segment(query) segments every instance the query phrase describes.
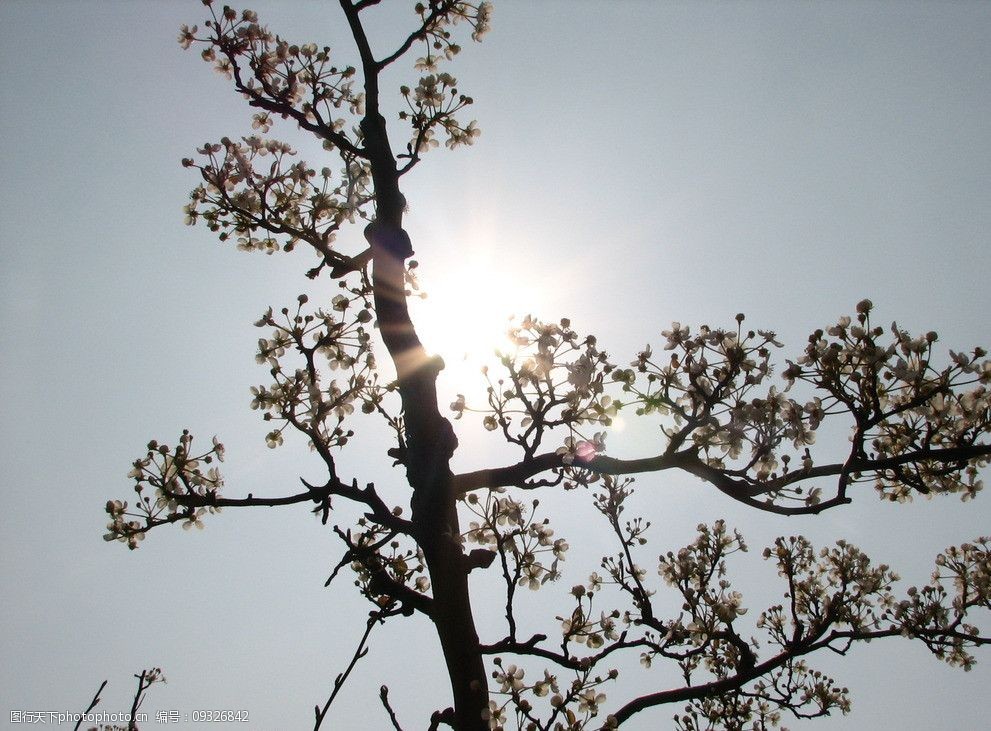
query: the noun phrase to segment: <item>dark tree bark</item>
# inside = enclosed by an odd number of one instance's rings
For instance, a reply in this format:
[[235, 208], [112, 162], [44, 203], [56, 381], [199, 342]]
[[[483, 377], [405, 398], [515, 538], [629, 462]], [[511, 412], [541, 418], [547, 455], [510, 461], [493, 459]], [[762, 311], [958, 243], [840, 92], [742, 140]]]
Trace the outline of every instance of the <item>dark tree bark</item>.
[[489, 728], [482, 714], [488, 707], [487, 679], [469, 597], [467, 564], [461, 542], [450, 460], [458, 444], [452, 425], [439, 411], [435, 380], [444, 363], [438, 358], [431, 358], [421, 343], [410, 318], [405, 293], [405, 260], [413, 254], [409, 236], [401, 225], [406, 201], [399, 188], [399, 174], [386, 129], [386, 123], [378, 108], [378, 74], [383, 65], [374, 59], [356, 10], [348, 0], [341, 1], [362, 59], [366, 98], [366, 113], [361, 122], [375, 190], [375, 220], [364, 230], [372, 252], [372, 286], [378, 324], [384, 343], [397, 370], [406, 434], [406, 449], [403, 457], [412, 491], [412, 519], [414, 536], [423, 551], [431, 581], [434, 601], [432, 615], [449, 673], [453, 693], [456, 728], [465, 730]]

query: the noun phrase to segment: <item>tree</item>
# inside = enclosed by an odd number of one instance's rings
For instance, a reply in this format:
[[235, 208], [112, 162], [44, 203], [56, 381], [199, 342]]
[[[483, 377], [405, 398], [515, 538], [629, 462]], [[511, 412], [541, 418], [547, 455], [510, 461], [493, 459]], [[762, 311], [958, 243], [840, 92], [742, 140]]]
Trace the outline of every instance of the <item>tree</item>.
[[[932, 584], [896, 595], [894, 571], [844, 542], [818, 552], [803, 537], [781, 538], [763, 552], [786, 582], [786, 600], [757, 616], [760, 645], [743, 626], [743, 600], [726, 579], [726, 558], [746, 548], [742, 537], [722, 522], [699, 526], [697, 539], [680, 551], [661, 554], [656, 570], [682, 606], [669, 614], [642, 554], [649, 522], [631, 515], [633, 474], [685, 471], [754, 510], [784, 515], [813, 515], [849, 504], [865, 482], [891, 501], [954, 493], [970, 500], [979, 490], [988, 455], [988, 361], [980, 347], [938, 365], [935, 333], [913, 336], [897, 326], [879, 327], [869, 300], [813, 336], [776, 379], [771, 356], [780, 345], [774, 332], [748, 329], [741, 314], [729, 329], [672, 325], [658, 356], [649, 346], [633, 359], [614, 359], [567, 321], [520, 320], [482, 402], [460, 395], [450, 406], [455, 418], [476, 418], [519, 451], [515, 462], [456, 475], [449, 465], [458, 440], [439, 403], [435, 381], [444, 364], [421, 345], [407, 306], [418, 285], [400, 181], [442, 137], [449, 148], [472, 143], [479, 129], [458, 119], [471, 100], [439, 65], [457, 55], [459, 31], [479, 39], [488, 27], [488, 4], [450, 0], [417, 6], [418, 21], [398, 45], [378, 49], [366, 36], [364, 19], [378, 3], [340, 2], [358, 52], [355, 66], [340, 65], [326, 48], [290, 45], [259, 25], [254, 12], [213, 9], [204, 29], [183, 28], [180, 44], [195, 45], [254, 107], [253, 127], [264, 135], [280, 117], [315, 135], [340, 161], [340, 174], [298, 162], [288, 144], [255, 136], [206, 144], [182, 163], [202, 175], [186, 213], [245, 250], [314, 249], [318, 261], [306, 275], [338, 280], [341, 293], [314, 310], [305, 294], [292, 306], [263, 314], [257, 360], [269, 367], [274, 382], [253, 388], [253, 404], [273, 426], [267, 444], [275, 449], [292, 430], [303, 433], [327, 469], [323, 484], [307, 479], [299, 493], [272, 497], [226, 497], [216, 462], [225, 456], [221, 442], [199, 448], [185, 430], [173, 448], [153, 440], [132, 468], [137, 501], [109, 501], [109, 538], [136, 547], [151, 528], [171, 523], [200, 528], [205, 514], [226, 507], [310, 504], [325, 524], [350, 500], [365, 512], [355, 525], [334, 524], [345, 551], [330, 579], [349, 568], [373, 608], [353, 660], [315, 716], [319, 726], [375, 626], [398, 616], [424, 614], [435, 626], [450, 676], [454, 707], [436, 712], [431, 725], [489, 729], [511, 721], [538, 728], [620, 725], [648, 708], [675, 702], [681, 728], [773, 726], [783, 711], [810, 717], [849, 707], [845, 690], [807, 665], [806, 656], [829, 649], [844, 654], [854, 643], [903, 635], [916, 639], [951, 664], [972, 665], [971, 648], [989, 641], [971, 615], [988, 607], [989, 544], [983, 537], [940, 554]], [[571, 590], [571, 604], [542, 632], [522, 632], [518, 589], [539, 589], [560, 577], [569, 544], [555, 535], [530, 492], [589, 491], [616, 543], [598, 570]], [[341, 467], [358, 411], [384, 419], [395, 437], [387, 453], [409, 483], [409, 512]], [[468, 576], [487, 572], [504, 580], [505, 634], [482, 643], [475, 626]], [[653, 452], [627, 460], [605, 455], [606, 431], [619, 414], [655, 419], [663, 436]], [[665, 659], [679, 666], [683, 686], [624, 698], [613, 682], [626, 654], [648, 667]], [[400, 88], [399, 126], [410, 139], [397, 145], [378, 82], [396, 62], [423, 47], [417, 85]], [[844, 458], [824, 461], [811, 452], [817, 432], [850, 429]], [[367, 248], [349, 253], [335, 239], [340, 228], [364, 219]], [[372, 352], [380, 337], [389, 359], [380, 366]]]

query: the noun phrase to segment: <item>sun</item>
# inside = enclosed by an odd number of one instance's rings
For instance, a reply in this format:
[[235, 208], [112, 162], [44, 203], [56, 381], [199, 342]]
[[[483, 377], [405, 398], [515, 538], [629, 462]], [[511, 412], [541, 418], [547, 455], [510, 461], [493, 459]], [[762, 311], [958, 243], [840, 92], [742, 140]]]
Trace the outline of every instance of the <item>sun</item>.
[[539, 314], [542, 303], [539, 284], [527, 278], [527, 272], [497, 258], [494, 247], [477, 247], [441, 271], [424, 272], [419, 278], [427, 297], [413, 303], [413, 319], [420, 338], [429, 353], [441, 356], [446, 364], [440, 378], [459, 392], [475, 390], [484, 384], [479, 372], [482, 366], [497, 362], [497, 351], [506, 352], [513, 346], [506, 334], [513, 322], [528, 313]]

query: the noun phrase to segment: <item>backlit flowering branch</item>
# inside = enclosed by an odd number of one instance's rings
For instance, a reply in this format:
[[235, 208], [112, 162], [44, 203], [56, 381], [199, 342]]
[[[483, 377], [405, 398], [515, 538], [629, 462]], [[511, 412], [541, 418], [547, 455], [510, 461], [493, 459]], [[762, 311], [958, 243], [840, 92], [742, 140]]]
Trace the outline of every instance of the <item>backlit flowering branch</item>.
[[872, 302], [865, 300], [858, 305], [856, 322], [845, 316], [825, 333], [820, 330], [812, 334], [804, 354], [783, 373], [790, 382], [805, 381], [826, 392], [825, 407], [848, 411], [854, 420], [852, 458], [858, 465], [873, 463], [874, 470], [848, 470], [849, 481], [871, 481], [884, 498], [897, 501], [909, 500], [913, 494], [959, 493], [964, 500], [970, 499], [983, 487], [977, 471], [988, 463], [988, 433], [991, 426], [991, 363], [984, 348], [976, 348], [969, 354], [949, 351], [950, 363], [940, 368], [933, 365], [936, 332], [914, 337], [891, 323], [889, 341], [884, 328], [871, 325]]
[[345, 111], [355, 123], [363, 112], [364, 94], [353, 89], [356, 71], [353, 66], [331, 64], [329, 47], [318, 48], [315, 44], [293, 45], [259, 24], [255, 11], [245, 10], [239, 13], [226, 5], [218, 15], [210, 1], [211, 18], [204, 23], [205, 31], [199, 35], [197, 26], [182, 26], [179, 38], [180, 45], [187, 49], [194, 43], [206, 46], [200, 55], [220, 73], [233, 81], [236, 89], [244, 95], [252, 106], [294, 121], [303, 129], [313, 133], [330, 147], [352, 156], [366, 156], [354, 135], [347, 132], [348, 120], [340, 115]]
[[[602, 661], [618, 662], [621, 654], [638, 653], [642, 667], [650, 669], [658, 659], [675, 660], [681, 668], [685, 686], [644, 695], [614, 709], [607, 717], [604, 728], [612, 727], [651, 707], [678, 702], [688, 703], [676, 718], [678, 729], [777, 727], [784, 713], [807, 719], [850, 710], [849, 691], [810, 666], [805, 657], [822, 650], [845, 654], [855, 643], [899, 636], [917, 639], [950, 664], [968, 667], [975, 661], [969, 649], [991, 642], [991, 636], [974, 612], [991, 611], [991, 539], [982, 538], [938, 555], [932, 586], [908, 588], [905, 599], [898, 600], [892, 590], [899, 577], [886, 565], [876, 565], [858, 549], [843, 541], [817, 552], [804, 537], [779, 538], [763, 555], [774, 562], [785, 585], [784, 602], [769, 608], [744, 627], [748, 611], [741, 594], [729, 583], [727, 558], [748, 549], [739, 533], [729, 531], [723, 522], [700, 526], [694, 543], [659, 557], [656, 573], [680, 596], [681, 614], [669, 620], [657, 617], [652, 599], [659, 591], [633, 557], [644, 541], [645, 523], [635, 517], [616, 533], [622, 551], [602, 559], [606, 577], [593, 572], [587, 584], [572, 588], [575, 605], [570, 615], [559, 616], [561, 645], [556, 650], [543, 634], [521, 641], [513, 634], [482, 649], [488, 654], [518, 658], [509, 666], [500, 660], [493, 675], [506, 699], [492, 702], [492, 717], [505, 724], [510, 709], [517, 714], [520, 727], [559, 728], [539, 720], [538, 699], [560, 684], [553, 671], [544, 671], [545, 681], [527, 682], [529, 661], [549, 661], [588, 680]], [[615, 525], [630, 489], [611, 483], [596, 500], [601, 512]], [[568, 705], [585, 696], [581, 688], [572, 698], [558, 693], [550, 703], [569, 719], [560, 728], [583, 728], [577, 716], [567, 716]], [[629, 608], [599, 609], [596, 605], [604, 596], [627, 597]], [[763, 632], [763, 643], [749, 636], [755, 631]], [[596, 710], [607, 701], [604, 694], [596, 701]]]
[[[441, 60], [452, 60], [461, 50], [461, 46], [454, 41], [451, 29], [460, 24], [467, 24], [471, 29], [470, 38], [478, 43], [490, 29], [492, 4], [484, 0], [480, 2], [469, 0], [435, 0], [427, 3], [418, 2], [414, 6], [414, 11], [420, 18], [420, 27], [408, 36], [401, 46], [394, 52], [380, 61], [379, 66], [383, 68], [405, 54], [418, 42], [423, 42], [424, 55], [415, 61], [416, 68], [434, 71]], [[370, 3], [359, 2], [357, 6], [360, 11]]]
[[435, 138], [436, 130], [441, 130], [448, 136], [444, 144], [451, 150], [461, 145], [471, 145], [480, 134], [475, 119], [464, 125], [455, 118], [456, 113], [473, 103], [472, 98], [458, 91], [456, 79], [449, 74], [443, 73], [424, 75], [413, 90], [405, 86], [401, 87], [400, 92], [409, 111], [403, 110], [399, 113], [399, 118], [408, 121], [413, 129], [413, 137], [407, 146], [406, 153], [400, 156], [410, 160], [400, 171], [404, 174], [419, 161], [422, 154], [439, 144]]
[[[604, 676], [594, 675], [587, 669], [570, 671], [572, 678], [570, 683], [544, 669], [542, 677], [532, 682], [526, 681], [526, 670], [514, 664], [505, 666], [501, 658], [497, 657], [492, 661], [496, 668], [492, 673], [492, 677], [498, 685], [485, 716], [490, 729], [504, 729], [511, 716], [517, 728], [582, 730], [597, 725], [601, 707], [608, 697], [600, 688], [618, 677], [618, 671], [612, 670]], [[605, 728], [613, 728], [611, 721], [607, 718]], [[547, 706], [543, 711], [539, 706]]]
[[[329, 308], [304, 314], [303, 309], [309, 298], [301, 294], [296, 310], [283, 309], [278, 320], [270, 308], [256, 325], [260, 327], [271, 327], [271, 337], [259, 339], [256, 362], [268, 365], [274, 381], [271, 385], [252, 387], [251, 407], [262, 411], [266, 420], [278, 424], [265, 438], [270, 448], [283, 444], [283, 432], [290, 426], [306, 435], [312, 448], [324, 458], [332, 476], [336, 474], [331, 448], [345, 446], [354, 432], [343, 426], [358, 405], [364, 413], [371, 413], [381, 406], [388, 387], [380, 387], [367, 327], [373, 318], [366, 285], [349, 286], [342, 282], [342, 293], [334, 297]], [[325, 376], [325, 370], [342, 379]]]
[[483, 371], [488, 382], [488, 407], [470, 407], [462, 394], [450, 406], [459, 419], [466, 411], [484, 413], [483, 426], [490, 431], [500, 430], [507, 442], [521, 446], [527, 460], [534, 457], [549, 431], [563, 426], [569, 433], [560, 452], [563, 464], [583, 463], [604, 450], [604, 432], [590, 433], [588, 426], [608, 426], [622, 405], [603, 393], [607, 375], [613, 370], [606, 354], [598, 349], [594, 337], [581, 338], [571, 329], [569, 320], [563, 318], [559, 324], [542, 322], [527, 316], [520, 324], [511, 328], [509, 335], [516, 348], [511, 352], [501, 355], [501, 363], [508, 376], [494, 381], [488, 369]]
[[[485, 486], [525, 485], [542, 472], [580, 466], [584, 472], [616, 475], [679, 469], [701, 477], [732, 498], [761, 509], [784, 514], [815, 513], [850, 501], [849, 488], [858, 483], [872, 483], [887, 500], [909, 500], [913, 494], [957, 493], [969, 500], [981, 489], [980, 471], [991, 455], [988, 433], [991, 429], [991, 362], [980, 347], [967, 354], [950, 351], [950, 364], [939, 369], [932, 364], [935, 333], [913, 338], [893, 324], [889, 341], [883, 329], [870, 325], [871, 304], [866, 300], [858, 305], [857, 325], [847, 316], [826, 331], [813, 332], [803, 356], [783, 371], [785, 389], [768, 384], [772, 374], [771, 349], [781, 347], [770, 331], [743, 331], [741, 314], [736, 331], [702, 327], [697, 334], [677, 322], [666, 332], [668, 360], [658, 360], [648, 346], [627, 369], [614, 367], [598, 350], [584, 355], [561, 362], [561, 344], [575, 341], [569, 329], [542, 325], [535, 355], [528, 360], [502, 359], [510, 380], [490, 381], [489, 409], [470, 409], [462, 396], [451, 406], [456, 412], [481, 411], [487, 429], [501, 428], [507, 440], [525, 449], [520, 464], [458, 476], [462, 491]], [[573, 436], [556, 455], [536, 453], [545, 429], [591, 421], [607, 426], [620, 408], [657, 419], [665, 440], [662, 451], [652, 457], [626, 460], [600, 455], [601, 435]], [[851, 429], [849, 454], [843, 463], [819, 464], [813, 453], [818, 427], [827, 419], [846, 419]], [[804, 402], [787, 396], [795, 382], [815, 388]], [[547, 416], [555, 408], [565, 409], [557, 420]], [[570, 373], [567, 381], [554, 377], [555, 370]], [[613, 398], [607, 392], [610, 387], [623, 390]], [[822, 485], [827, 478], [834, 480], [831, 489]]]
[[[862, 552], [841, 540], [832, 548], [816, 552], [804, 537], [780, 538], [763, 555], [777, 564], [779, 574], [786, 582], [785, 603], [771, 607], [759, 616], [755, 628], [764, 630], [771, 653], [765, 660], [758, 657], [759, 646], [753, 641], [743, 644], [731, 623], [746, 612], [739, 594], [728, 592], [724, 562], [713, 560], [724, 547], [743, 546], [718, 524], [713, 532], [700, 525], [700, 541], [661, 562], [661, 574], [681, 592], [693, 620], [684, 629], [708, 643], [706, 652], [690, 657], [682, 665], [688, 680], [703, 669], [712, 679], [701, 683], [694, 679], [685, 689], [665, 691], [635, 700], [615, 714], [621, 720], [654, 704], [691, 700], [680, 720], [682, 728], [751, 727], [746, 723], [777, 725], [782, 710], [804, 719], [827, 714], [832, 708], [845, 713], [850, 707], [847, 689], [808, 667], [803, 656], [825, 649], [844, 655], [854, 643], [902, 635], [918, 638], [951, 664], [964, 664], [972, 660], [963, 648], [991, 642], [964, 619], [975, 608], [988, 609], [989, 587], [978, 578], [988, 574], [987, 538], [937, 556], [937, 566], [946, 565], [948, 556], [966, 556], [970, 564], [957, 570], [976, 579], [981, 589], [962, 589], [974, 585], [973, 579], [958, 583], [958, 597], [950, 599], [936, 587], [908, 588], [908, 600], [896, 601], [891, 587], [899, 578], [885, 565], [874, 565]], [[947, 576], [934, 577], [934, 581], [946, 582]], [[708, 581], [699, 582], [699, 575], [709, 575]]]
[[555, 536], [548, 519], [537, 520], [538, 499], [527, 503], [518, 500], [503, 490], [491, 490], [483, 501], [474, 493], [464, 500], [468, 510], [478, 520], [471, 520], [462, 537], [467, 544], [481, 546], [470, 555], [486, 566], [497, 556], [507, 591], [505, 614], [511, 638], [516, 639], [515, 601], [517, 587], [535, 591], [560, 577], [560, 567], [570, 546], [565, 539]]
[[489, 31], [492, 4], [485, 2], [469, 2], [465, 0], [445, 0], [428, 4], [417, 3], [414, 8], [421, 21], [420, 27], [392, 54], [377, 63], [384, 68], [419, 42], [423, 43], [424, 55], [416, 59], [414, 66], [417, 70], [431, 72], [421, 78], [414, 89], [404, 86], [399, 89], [407, 108], [399, 112], [399, 119], [408, 121], [413, 130], [412, 140], [407, 144], [406, 153], [398, 156], [409, 160], [399, 171], [402, 175], [420, 161], [420, 154], [439, 144], [434, 138], [437, 129], [447, 134], [446, 146], [453, 148], [463, 144], [471, 145], [480, 133], [475, 120], [463, 125], [456, 119], [455, 114], [472, 103], [472, 98], [458, 92], [456, 80], [449, 74], [437, 71], [440, 61], [453, 59], [462, 49], [454, 40], [450, 28], [464, 22], [471, 28], [471, 40], [478, 42]]
[[[292, 251], [302, 240], [321, 257], [321, 264], [308, 274], [314, 278], [325, 264], [338, 276], [362, 265], [334, 248], [336, 233], [344, 223], [367, 217], [366, 206], [372, 199], [368, 168], [356, 158], [348, 156], [338, 182], [333, 182], [331, 169], [324, 167], [319, 174], [302, 161], [291, 161], [296, 153], [285, 143], [252, 135], [237, 143], [225, 137], [220, 144], [208, 143], [197, 150], [204, 159], [202, 165], [185, 158], [182, 165], [199, 170], [204, 182], [193, 190], [185, 210], [187, 224], [195, 224], [201, 217], [223, 242], [233, 237], [239, 250], [272, 253], [279, 250]], [[263, 122], [261, 131], [268, 131], [268, 113], [254, 117]]]
[[[428, 593], [430, 586], [422, 551], [414, 545], [410, 546], [406, 539], [410, 531], [397, 530], [396, 524], [386, 527], [377, 521], [361, 518], [355, 529], [345, 531], [335, 526], [334, 531], [346, 545], [346, 551], [324, 585], [329, 585], [343, 567], [349, 566], [356, 577], [354, 584], [367, 599], [390, 615], [397, 614], [411, 615], [415, 610], [430, 616], [432, 612], [432, 601]], [[397, 520], [402, 522], [400, 508], [392, 511]]]
[[104, 540], [125, 542], [131, 550], [136, 549], [148, 530], [159, 525], [182, 521], [183, 528], [203, 528], [201, 517], [205, 514], [219, 512], [220, 508], [217, 502], [224, 481], [216, 466], [212, 466], [215, 459], [219, 462], [224, 459], [224, 446], [214, 436], [211, 448], [196, 456], [192, 450], [193, 436], [184, 429], [175, 448], [153, 441], [149, 442], [146, 456], [135, 461], [127, 477], [134, 478], [136, 499], [131, 507], [127, 501], [113, 500], [107, 502], [105, 509], [111, 519]]

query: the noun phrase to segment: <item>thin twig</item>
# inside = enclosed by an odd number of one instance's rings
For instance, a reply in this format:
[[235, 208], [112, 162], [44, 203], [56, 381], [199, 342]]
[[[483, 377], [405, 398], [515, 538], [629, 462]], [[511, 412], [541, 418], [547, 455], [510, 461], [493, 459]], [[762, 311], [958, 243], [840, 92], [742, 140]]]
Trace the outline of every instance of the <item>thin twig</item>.
[[359, 660], [367, 654], [366, 642], [374, 626], [382, 621], [385, 614], [384, 609], [370, 614], [369, 618], [366, 623], [366, 628], [360, 640], [353, 656], [346, 669], [335, 678], [333, 691], [322, 709], [318, 706], [314, 706], [315, 720], [314, 731], [319, 729], [331, 705]]
[[100, 702], [100, 695], [106, 686], [108, 681], [104, 680], [99, 687], [90, 703], [86, 709], [81, 715], [74, 728], [74, 731], [79, 731], [79, 729], [84, 717], [92, 711]]
[[382, 685], [380, 689], [380, 698], [389, 716], [393, 726], [398, 731], [403, 731], [399, 723], [396, 715], [389, 703], [388, 696], [388, 686]]
[[143, 702], [147, 689], [156, 682], [164, 681], [160, 668], [153, 668], [150, 670], [144, 670], [138, 675], [133, 676], [138, 679], [138, 687], [133, 699], [130, 715], [130, 720], [127, 727], [128, 731], [139, 731], [136, 722], [137, 712]]

